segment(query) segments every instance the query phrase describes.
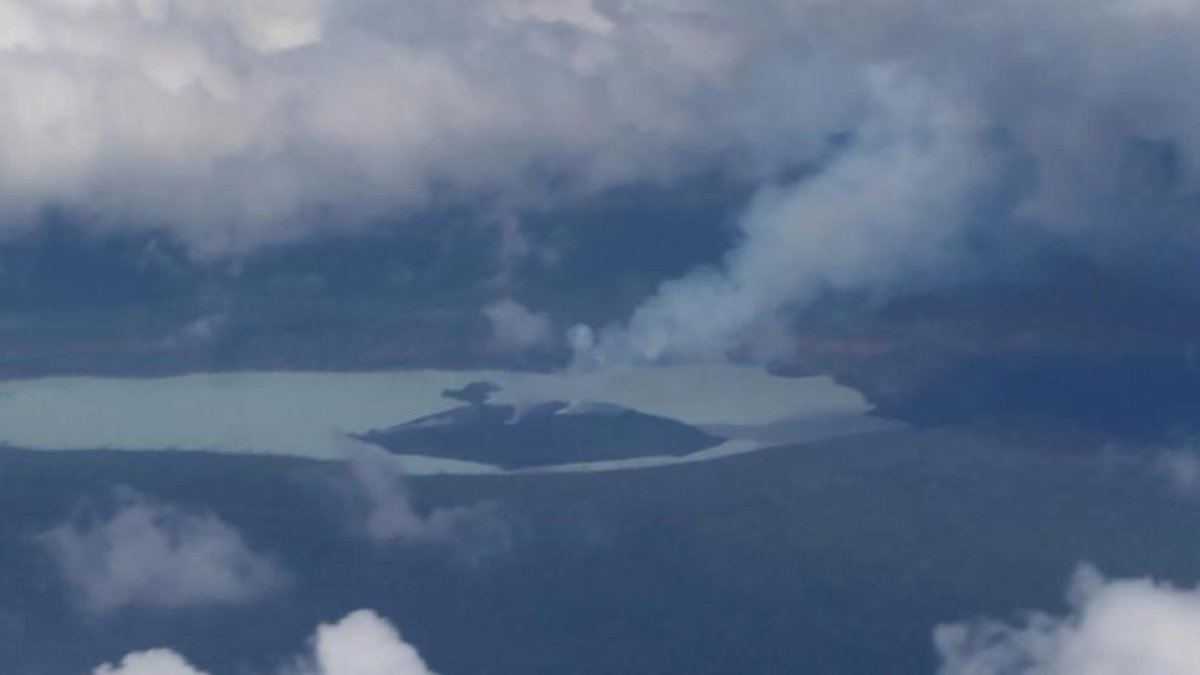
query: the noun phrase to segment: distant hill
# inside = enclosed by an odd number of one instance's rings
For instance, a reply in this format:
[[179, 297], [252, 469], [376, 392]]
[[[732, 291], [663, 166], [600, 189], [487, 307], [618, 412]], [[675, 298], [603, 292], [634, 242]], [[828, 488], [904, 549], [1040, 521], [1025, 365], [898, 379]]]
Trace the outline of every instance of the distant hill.
[[539, 404], [519, 410], [513, 406], [485, 404], [465, 406], [382, 430], [373, 430], [356, 437], [398, 454], [416, 454], [482, 463], [513, 469], [560, 464], [626, 459], [647, 456], [683, 456], [717, 445], [724, 439], [677, 421], [614, 406], [594, 406], [579, 410], [571, 410], [566, 402], [557, 401]]

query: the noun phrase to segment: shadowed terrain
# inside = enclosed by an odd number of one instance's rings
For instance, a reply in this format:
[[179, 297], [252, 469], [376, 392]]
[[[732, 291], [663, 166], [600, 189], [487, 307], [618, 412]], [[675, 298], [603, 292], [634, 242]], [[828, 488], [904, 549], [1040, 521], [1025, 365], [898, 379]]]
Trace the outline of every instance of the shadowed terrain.
[[[1171, 491], [1146, 454], [1066, 426], [1013, 425], [867, 435], [766, 451], [706, 463], [602, 474], [416, 477], [409, 482], [418, 511], [489, 502], [504, 524], [504, 537], [453, 543], [373, 543], [357, 535], [342, 465], [290, 459], [177, 453], [0, 452], [0, 565], [10, 572], [0, 578], [0, 652], [16, 672], [43, 675], [78, 672], [132, 649], [169, 644], [211, 672], [229, 672], [295, 651], [316, 623], [367, 605], [395, 621], [438, 672], [487, 674], [799, 672], [836, 675], [882, 672], [926, 675], [935, 668], [929, 633], [935, 624], [983, 615], [1007, 616], [1018, 607], [1059, 608], [1063, 583], [1079, 560], [1089, 560], [1111, 575], [1153, 575], [1190, 584], [1200, 572], [1200, 504]], [[287, 592], [244, 606], [177, 613], [131, 608], [101, 623], [80, 615], [32, 536], [66, 518], [82, 496], [101, 498], [118, 485], [185, 506], [208, 506], [262, 550], [284, 559], [296, 580]]]
[[548, 402], [521, 409], [506, 405], [473, 405], [422, 418], [386, 429], [369, 431], [356, 437], [395, 453], [425, 455], [487, 464], [509, 469], [654, 456], [684, 456], [719, 444], [723, 439], [677, 421], [614, 406], [574, 412], [563, 402]]

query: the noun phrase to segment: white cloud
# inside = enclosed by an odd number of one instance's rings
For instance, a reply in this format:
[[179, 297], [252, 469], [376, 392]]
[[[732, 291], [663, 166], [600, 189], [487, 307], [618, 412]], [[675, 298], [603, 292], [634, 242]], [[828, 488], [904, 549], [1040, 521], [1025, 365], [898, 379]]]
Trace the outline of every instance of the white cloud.
[[[360, 610], [350, 614], [337, 623], [320, 625], [313, 640], [313, 653], [302, 658], [298, 667], [286, 670], [286, 675], [433, 675], [415, 648], [408, 644], [391, 624], [370, 610]], [[94, 675], [206, 675], [190, 665], [174, 652], [162, 649], [128, 654], [119, 665], [103, 665], [94, 670]]]
[[[437, 194], [491, 195], [507, 206], [546, 197], [545, 174], [569, 179], [554, 186], [555, 195], [715, 168], [773, 175], [781, 169], [816, 166], [830, 154], [836, 135], [874, 134], [881, 125], [871, 71], [898, 64], [937, 93], [936, 99], [987, 113], [979, 124], [1001, 132], [1036, 164], [1040, 184], [1023, 209], [1067, 229], [1101, 213], [1122, 179], [1121, 145], [1130, 137], [1176, 142], [1186, 188], [1195, 188], [1200, 151], [1200, 96], [1186, 86], [1200, 59], [1194, 34], [1200, 7], [1180, 0], [938, 0], [927, 2], [792, 0], [626, 0], [449, 0], [445, 2], [329, 0], [0, 0], [0, 147], [0, 191], [5, 227], [19, 227], [47, 203], [80, 210], [95, 227], [170, 226], [199, 254], [234, 252], [332, 227], [360, 225], [382, 214], [423, 207]], [[900, 147], [920, 150], [919, 137], [873, 146], [896, 162]]]
[[539, 186], [529, 173], [538, 166], [567, 170], [581, 187], [663, 172], [691, 152], [658, 152], [705, 143], [686, 101], [708, 81], [716, 67], [704, 41], [725, 42], [724, 31], [689, 18], [690, 10], [655, 10], [653, 20], [631, 24], [584, 0], [563, 3], [534, 0], [455, 0], [447, 3], [300, 0], [132, 0], [31, 2], [0, 0], [0, 93], [7, 103], [0, 113], [0, 192], [10, 228], [49, 203], [80, 210], [101, 227], [170, 226], [200, 255], [233, 252], [331, 227], [359, 225], [392, 211], [424, 207], [435, 188], [469, 198], [477, 193], [514, 194]]
[[83, 514], [40, 535], [39, 540], [73, 590], [81, 607], [92, 614], [107, 614], [126, 607], [175, 608], [236, 604], [251, 601], [275, 590], [286, 582], [286, 575], [273, 562], [250, 549], [239, 532], [209, 512], [193, 512], [149, 500], [130, 492], [120, 493], [115, 511], [107, 515]]
[[491, 326], [493, 344], [500, 350], [517, 352], [547, 345], [553, 340], [553, 327], [549, 316], [544, 313], [534, 312], [511, 298], [504, 298], [485, 307], [483, 311]]
[[360, 609], [335, 624], [319, 626], [314, 642], [313, 669], [311, 675], [430, 675], [430, 671], [415, 648], [405, 642], [395, 628], [374, 613]]
[[127, 654], [118, 664], [104, 664], [94, 670], [94, 675], [207, 675], [188, 664], [182, 657], [164, 648]]
[[353, 483], [352, 495], [361, 530], [369, 539], [379, 542], [431, 542], [489, 547], [499, 544], [504, 538], [505, 530], [494, 508], [486, 503], [469, 506], [436, 508], [426, 513], [419, 512], [413, 503], [405, 484], [404, 472], [397, 458], [383, 451], [361, 450], [352, 455], [348, 464]]
[[[917, 280], [951, 283], [978, 265], [977, 227], [1005, 234], [1039, 227], [1060, 243], [1120, 256], [1200, 249], [1190, 197], [1200, 188], [1200, 94], [1189, 83], [1200, 64], [1200, 4], [1178, 0], [843, 0], [652, 0], [240, 1], [232, 0], [0, 0], [0, 228], [26, 227], [48, 203], [83, 215], [91, 228], [168, 227], [198, 255], [231, 254], [326, 229], [363, 227], [447, 199], [482, 203], [483, 212], [518, 212], [621, 183], [656, 182], [713, 169], [762, 183], [740, 222], [742, 239], [719, 269], [697, 272], [666, 284], [583, 358], [587, 361], [719, 357], [830, 287], [879, 292]], [[542, 322], [503, 304], [492, 309], [498, 323], [498, 343], [542, 340]], [[1163, 156], [1130, 158], [1132, 139], [1154, 146]], [[1028, 182], [999, 204], [996, 190]]]
[[1159, 455], [1154, 465], [1155, 470], [1163, 478], [1176, 493], [1182, 496], [1190, 496], [1200, 494], [1200, 454], [1190, 448], [1165, 451]]
[[1033, 613], [1019, 626], [988, 620], [940, 626], [934, 631], [934, 641], [942, 660], [940, 675], [1200, 675], [1200, 643], [1194, 637], [1200, 633], [1200, 589], [1184, 589], [1147, 579], [1107, 580], [1088, 567], [1077, 572], [1071, 591], [1072, 613], [1061, 617]]

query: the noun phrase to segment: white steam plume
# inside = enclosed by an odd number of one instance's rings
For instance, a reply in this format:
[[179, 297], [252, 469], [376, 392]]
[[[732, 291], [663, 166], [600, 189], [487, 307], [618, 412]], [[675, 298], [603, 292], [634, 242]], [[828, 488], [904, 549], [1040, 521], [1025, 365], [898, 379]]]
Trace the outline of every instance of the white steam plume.
[[826, 168], [791, 185], [766, 188], [759, 193], [740, 221], [742, 240], [727, 256], [721, 269], [703, 269], [668, 283], [638, 308], [624, 328], [609, 329], [595, 346], [583, 339], [582, 363], [590, 368], [666, 359], [703, 359], [721, 355], [741, 344], [747, 330], [768, 320], [787, 307], [808, 302], [830, 289], [867, 289], [894, 284], [897, 280], [943, 273], [962, 258], [958, 250], [971, 205], [992, 176], [982, 122], [975, 112], [944, 100], [924, 85], [888, 69], [870, 74], [877, 105], [874, 118]]

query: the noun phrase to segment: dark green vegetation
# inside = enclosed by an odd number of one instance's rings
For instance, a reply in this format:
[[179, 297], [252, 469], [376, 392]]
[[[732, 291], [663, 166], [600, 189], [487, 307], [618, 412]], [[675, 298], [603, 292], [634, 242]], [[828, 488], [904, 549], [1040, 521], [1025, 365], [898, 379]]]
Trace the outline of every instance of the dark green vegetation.
[[358, 438], [399, 454], [417, 454], [490, 464], [508, 469], [654, 456], [684, 456], [721, 443], [723, 439], [674, 420], [619, 408], [563, 413], [568, 406], [565, 402], [546, 402], [520, 410], [508, 405], [471, 405], [419, 419], [386, 429], [369, 431]]
[[[419, 509], [491, 501], [508, 527], [504, 542], [374, 544], [355, 536], [342, 467], [294, 460], [175, 453], [0, 453], [0, 611], [0, 657], [13, 675], [77, 673], [131, 649], [169, 644], [211, 672], [236, 672], [297, 651], [316, 623], [360, 607], [373, 607], [396, 622], [439, 672], [450, 674], [772, 673], [929, 675], [935, 664], [928, 637], [934, 624], [985, 614], [1008, 617], [1025, 608], [1059, 609], [1064, 585], [1078, 561], [1092, 561], [1109, 575], [1154, 575], [1188, 585], [1200, 577], [1200, 503], [1172, 494], [1153, 467], [1152, 457], [1071, 429], [1007, 425], [1004, 432], [982, 427], [869, 435], [766, 451], [705, 463], [609, 474], [437, 477], [410, 481]], [[66, 590], [29, 537], [65, 518], [83, 497], [101, 498], [119, 484], [183, 505], [209, 507], [291, 568], [296, 580], [287, 593], [242, 608], [178, 612], [131, 610], [98, 622], [74, 614]]]

